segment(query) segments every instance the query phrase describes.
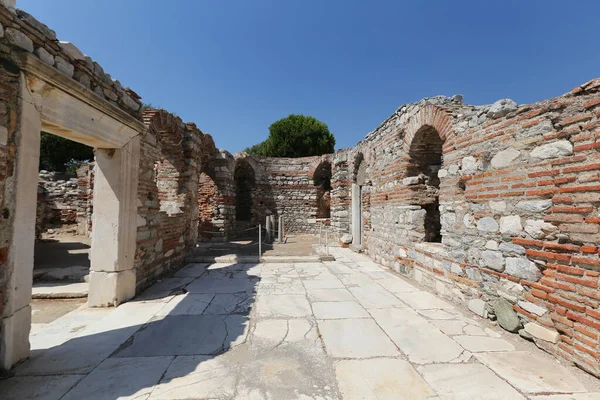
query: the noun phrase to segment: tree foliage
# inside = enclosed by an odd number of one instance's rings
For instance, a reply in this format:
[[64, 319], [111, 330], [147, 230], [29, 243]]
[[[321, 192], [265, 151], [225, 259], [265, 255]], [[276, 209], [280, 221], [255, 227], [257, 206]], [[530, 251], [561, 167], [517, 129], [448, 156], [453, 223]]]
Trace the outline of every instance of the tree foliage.
[[94, 160], [93, 148], [49, 133], [42, 132], [40, 146], [40, 160], [39, 169], [44, 170], [74, 174], [77, 167], [83, 162]]
[[329, 130], [328, 126], [324, 123], [311, 116], [308, 116], [291, 114], [287, 117], [281, 119], [273, 123], [269, 128], [269, 137], [264, 141], [244, 150], [250, 154], [271, 157], [298, 157], [322, 155], [334, 152], [335, 142], [334, 136]]

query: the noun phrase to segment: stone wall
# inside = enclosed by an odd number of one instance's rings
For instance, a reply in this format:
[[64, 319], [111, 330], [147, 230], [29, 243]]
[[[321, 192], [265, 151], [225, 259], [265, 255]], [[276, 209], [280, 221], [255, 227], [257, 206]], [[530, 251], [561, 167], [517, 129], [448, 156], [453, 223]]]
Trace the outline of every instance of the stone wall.
[[432, 98], [402, 107], [354, 148], [340, 151], [334, 157], [332, 224], [339, 235], [352, 233], [352, 183], [357, 181], [361, 164], [366, 162], [361, 201], [363, 230], [362, 247], [375, 259], [415, 279], [454, 301], [467, 303], [474, 299], [486, 301], [489, 314], [493, 317], [499, 298], [508, 300], [528, 332], [533, 332], [538, 346], [573, 362], [592, 373], [600, 374], [600, 258], [600, 184], [600, 80], [593, 80], [563, 96], [533, 104], [518, 106], [507, 99], [490, 106], [470, 106], [463, 104], [461, 96]]

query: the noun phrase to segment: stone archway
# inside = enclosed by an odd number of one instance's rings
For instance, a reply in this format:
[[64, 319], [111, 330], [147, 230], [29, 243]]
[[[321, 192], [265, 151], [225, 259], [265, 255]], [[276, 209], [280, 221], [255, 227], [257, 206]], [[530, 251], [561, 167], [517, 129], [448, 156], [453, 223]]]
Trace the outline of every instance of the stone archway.
[[254, 186], [256, 182], [256, 178], [254, 170], [250, 164], [245, 159], [241, 159], [237, 161], [234, 172], [234, 179], [236, 186], [235, 208], [236, 222], [252, 222], [255, 216], [254, 213], [253, 194]]
[[332, 167], [330, 161], [323, 161], [317, 167], [313, 175], [313, 182], [316, 188], [316, 218], [321, 219], [328, 219], [331, 215], [331, 191]]

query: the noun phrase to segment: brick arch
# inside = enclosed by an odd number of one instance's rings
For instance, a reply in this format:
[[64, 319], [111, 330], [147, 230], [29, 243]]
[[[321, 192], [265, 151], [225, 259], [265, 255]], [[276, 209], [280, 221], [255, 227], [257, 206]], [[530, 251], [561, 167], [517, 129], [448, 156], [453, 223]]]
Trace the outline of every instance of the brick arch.
[[433, 105], [427, 105], [420, 110], [417, 114], [412, 117], [405, 129], [405, 133], [403, 141], [403, 149], [406, 155], [408, 153], [413, 141], [418, 132], [424, 127], [427, 126], [435, 129], [439, 135], [441, 139], [445, 142], [454, 135], [452, 127], [452, 121], [448, 111]]
[[235, 171], [238, 165], [242, 162], [248, 163], [253, 170], [256, 182], [259, 182], [264, 176], [263, 169], [262, 165], [258, 162], [251, 156], [247, 155], [244, 153], [236, 153], [234, 156], [234, 160], [233, 167], [231, 171], [232, 175], [235, 174]]
[[324, 164], [322, 163], [330, 163], [328, 164], [333, 165], [332, 155], [330, 154], [325, 154], [327, 155], [322, 155], [322, 156], [312, 163], [307, 175], [309, 179], [314, 180], [315, 174], [318, 169]]

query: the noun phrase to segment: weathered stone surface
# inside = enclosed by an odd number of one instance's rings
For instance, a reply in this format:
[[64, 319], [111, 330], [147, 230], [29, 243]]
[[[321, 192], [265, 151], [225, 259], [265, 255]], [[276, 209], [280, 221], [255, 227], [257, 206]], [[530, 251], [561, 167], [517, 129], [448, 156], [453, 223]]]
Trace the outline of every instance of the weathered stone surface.
[[84, 60], [85, 56], [73, 43], [65, 41], [59, 41], [59, 46], [64, 53], [75, 60]]
[[461, 166], [461, 170], [463, 175], [471, 175], [476, 173], [480, 167], [481, 166], [480, 162], [472, 156], [467, 156], [462, 159]]
[[398, 352], [396, 348], [386, 335], [372, 319], [343, 319], [341, 320], [322, 320], [318, 322], [320, 332], [321, 332], [327, 353], [332, 357], [337, 358], [363, 358], [377, 356], [397, 356]]
[[527, 393], [550, 392], [581, 392], [586, 390], [582, 384], [571, 374], [569, 370], [550, 358], [545, 356], [541, 353], [536, 353], [525, 351], [514, 351], [511, 352], [479, 354], [475, 357], [512, 385], [523, 392]]
[[34, 54], [41, 60], [47, 64], [51, 66], [54, 66], [54, 56], [53, 56], [42, 47], [39, 47], [35, 49]]
[[355, 318], [369, 318], [370, 316], [365, 309], [360, 306], [357, 302], [349, 301], [345, 301], [341, 302], [316, 302], [312, 304], [313, 311], [316, 318], [321, 319], [332, 319]]
[[483, 352], [506, 351], [514, 351], [514, 346], [508, 342], [502, 339], [483, 336], [460, 335], [453, 337], [462, 347], [471, 352]]
[[503, 150], [499, 152], [492, 158], [491, 163], [492, 167], [499, 169], [504, 168], [512, 164], [514, 160], [518, 158], [521, 153], [517, 150], [510, 148], [509, 149]]
[[516, 313], [512, 308], [512, 304], [503, 298], [500, 298], [490, 302], [490, 304], [496, 316], [499, 325], [504, 329], [510, 332], [516, 333], [521, 327], [521, 323]]
[[525, 253], [525, 249], [523, 246], [514, 244], [509, 242], [502, 242], [499, 246], [499, 250], [505, 255], [524, 255]]
[[481, 317], [486, 318], [487, 318], [488, 314], [486, 307], [486, 302], [480, 299], [471, 299], [468, 303], [468, 308], [473, 312]]
[[22, 20], [28, 24], [32, 26], [43, 34], [47, 39], [54, 40], [56, 39], [56, 33], [46, 25], [37, 20], [33, 16], [26, 12], [18, 8], [16, 11], [18, 17]]
[[74, 73], [74, 66], [59, 56], [55, 56], [55, 65], [57, 69], [66, 75], [70, 77], [72, 77]]
[[477, 222], [477, 228], [479, 231], [486, 232], [497, 232], [499, 228], [499, 226], [495, 219], [490, 217], [486, 217], [479, 219]]
[[510, 258], [506, 258], [506, 267], [505, 272], [510, 275], [527, 280], [537, 282], [541, 276], [541, 273], [537, 266], [532, 262], [525, 258], [508, 257]]
[[535, 239], [545, 239], [543, 238], [554, 239], [554, 234], [558, 232], [558, 228], [552, 224], [541, 220], [527, 220], [524, 228], [525, 232]]
[[490, 201], [489, 204], [490, 207], [493, 212], [498, 213], [502, 213], [506, 211], [507, 205], [505, 201]]
[[493, 103], [487, 114], [488, 118], [496, 119], [504, 116], [513, 111], [517, 110], [518, 106], [517, 103], [510, 99], [502, 99]]
[[504, 271], [504, 258], [501, 252], [497, 251], [490, 251], [486, 250], [481, 252], [481, 261], [483, 266], [488, 267], [497, 271]]
[[19, 48], [25, 50], [30, 53], [34, 51], [33, 41], [26, 35], [22, 32], [13, 28], [6, 28], [4, 31], [4, 35], [9, 44]]
[[526, 301], [518, 301], [518, 306], [530, 313], [535, 315], [542, 316], [549, 311], [546, 310], [546, 309], [539, 306], [533, 303]]
[[402, 180], [402, 184], [406, 186], [415, 185], [419, 184], [420, 182], [420, 178], [417, 176], [412, 176], [414, 177], [409, 177], [405, 178]]
[[543, 326], [533, 322], [526, 323], [524, 328], [526, 332], [530, 334], [534, 337], [548, 342], [554, 343], [558, 343], [560, 339], [559, 333], [555, 330], [549, 329]]
[[532, 200], [520, 201], [514, 206], [519, 210], [523, 212], [530, 213], [539, 213], [544, 211], [548, 209], [552, 206], [552, 200], [549, 199], [545, 200]]
[[501, 233], [512, 236], [518, 236], [521, 232], [523, 228], [522, 228], [520, 216], [516, 215], [506, 216], [500, 218], [499, 228]]
[[573, 154], [573, 145], [567, 140], [561, 140], [556, 142], [545, 144], [537, 147], [533, 149], [530, 155], [532, 158], [547, 159], [560, 157], [567, 156]]
[[346, 360], [338, 361], [335, 365], [336, 374], [342, 396], [348, 399], [422, 399], [435, 395], [433, 391], [407, 361], [387, 358], [360, 360]]
[[348, 244], [352, 243], [352, 235], [348, 234], [344, 234], [346, 235], [342, 235], [340, 239], [340, 242], [344, 244]]

